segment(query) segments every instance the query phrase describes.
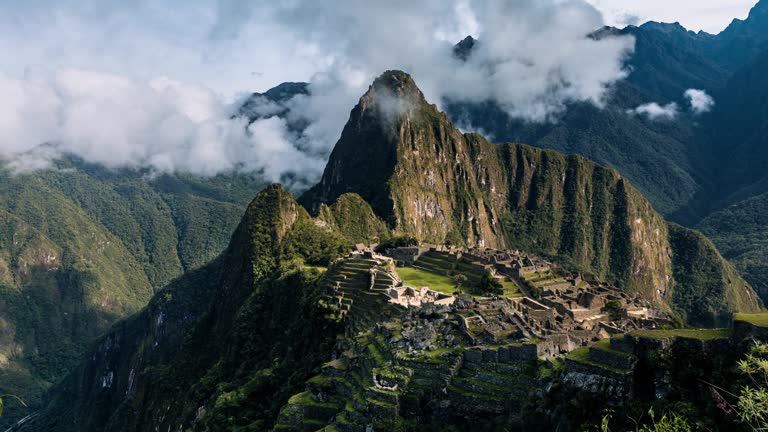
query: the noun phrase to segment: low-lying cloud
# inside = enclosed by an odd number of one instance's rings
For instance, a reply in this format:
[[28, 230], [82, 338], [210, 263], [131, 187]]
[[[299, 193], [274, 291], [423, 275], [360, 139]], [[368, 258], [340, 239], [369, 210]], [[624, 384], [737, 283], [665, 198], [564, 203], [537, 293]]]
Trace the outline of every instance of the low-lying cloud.
[[68, 153], [111, 168], [149, 168], [159, 173], [189, 172], [205, 176], [234, 171], [257, 172], [272, 180], [280, 180], [298, 168], [306, 179], [321, 174], [324, 161], [320, 158], [312, 158], [296, 147], [283, 119], [273, 117], [258, 120], [249, 125], [245, 118], [232, 118], [233, 107], [226, 105], [205, 87], [180, 83], [166, 78], [144, 82], [120, 76], [76, 69], [30, 74], [21, 79], [0, 78], [0, 131], [1, 155], [15, 171], [23, 171], [44, 168], [54, 159]]
[[643, 104], [633, 109], [628, 110], [628, 114], [632, 114], [645, 116], [651, 120], [672, 120], [676, 118], [679, 112], [678, 104], [673, 102], [665, 105], [661, 105], [655, 102], [648, 103]]
[[693, 89], [687, 89], [684, 94], [690, 105], [692, 111], [696, 114], [700, 114], [708, 112], [712, 109], [715, 103], [713, 98], [703, 90]]
[[[229, 171], [260, 172], [273, 181], [299, 177], [298, 187], [315, 182], [353, 107], [373, 79], [386, 69], [401, 69], [412, 74], [430, 102], [495, 102], [511, 116], [533, 122], [555, 121], [571, 102], [589, 102], [601, 107], [612, 84], [628, 75], [624, 60], [633, 52], [634, 40], [630, 36], [595, 38], [588, 36], [603, 25], [602, 15], [584, 0], [447, 0], [360, 2], [356, 0], [269, 2], [198, 1], [181, 12], [141, 1], [131, 9], [107, 0], [94, 11], [73, 2], [20, 11], [21, 16], [49, 11], [37, 18], [48, 23], [33, 35], [0, 17], [6, 44], [21, 44], [24, 62], [51, 60], [51, 71], [13, 75], [0, 61], [0, 158], [10, 160], [16, 170], [44, 168], [49, 161], [67, 152], [109, 167], [147, 167], [160, 172], [184, 171], [206, 176]], [[237, 77], [243, 74], [280, 76], [276, 68], [289, 74], [284, 80], [295, 80], [299, 71], [310, 83], [310, 95], [299, 95], [279, 106], [258, 106], [267, 116], [279, 112], [286, 118], [268, 117], [249, 125], [244, 119], [231, 119], [233, 109], [216, 91], [231, 90], [231, 70], [238, 68]], [[465, 61], [453, 56], [453, 45], [470, 33], [480, 41]], [[193, 67], [197, 48], [201, 57], [199, 71]], [[304, 125], [300, 134], [288, 125], [298, 123]], [[98, 72], [101, 57], [108, 73]], [[108, 19], [98, 20], [104, 10], [109, 9]], [[62, 56], [61, 44], [73, 49]]]
[[[640, 115], [645, 116], [651, 120], [673, 120], [680, 114], [680, 107], [677, 103], [673, 102], [663, 105], [656, 102], [651, 102], [640, 105], [633, 109], [627, 110], [627, 114], [632, 115]], [[697, 115], [709, 112], [715, 104], [714, 99], [703, 90], [693, 89], [689, 89], [684, 92], [683, 97], [688, 103], [692, 114]]]

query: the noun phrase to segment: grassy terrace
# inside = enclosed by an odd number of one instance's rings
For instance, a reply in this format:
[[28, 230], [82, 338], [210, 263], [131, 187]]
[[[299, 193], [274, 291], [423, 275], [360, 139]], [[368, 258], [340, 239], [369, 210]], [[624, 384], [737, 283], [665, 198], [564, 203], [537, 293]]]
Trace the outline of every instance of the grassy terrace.
[[750, 323], [754, 325], [761, 326], [768, 326], [768, 312], [764, 312], [762, 313], [750, 313], [752, 314], [744, 313], [739, 313], [734, 315], [734, 320], [742, 321]]
[[540, 273], [538, 272], [525, 275], [522, 277], [527, 281], [533, 283], [550, 280], [558, 277], [550, 271], [546, 272]]
[[446, 364], [446, 361], [442, 357], [443, 354], [453, 351], [457, 349], [446, 347], [441, 347], [434, 351], [424, 351], [417, 355], [406, 355], [401, 358], [401, 360], [406, 360], [415, 362], [419, 363], [436, 364]]
[[308, 391], [303, 392], [292, 396], [288, 401], [289, 404], [293, 404], [309, 406], [315, 406], [329, 408], [337, 408], [339, 404], [332, 402], [321, 402], [316, 400], [311, 397], [311, 393]]
[[599, 341], [595, 344], [595, 348], [605, 351], [620, 355], [627, 357], [634, 357], [633, 355], [616, 349], [610, 346], [611, 338], [606, 338], [608, 339], [603, 339]]
[[730, 337], [730, 331], [727, 329], [671, 329], [667, 330], [643, 330], [630, 333], [632, 336], [656, 339], [666, 339], [680, 337], [702, 340], [708, 340], [726, 338]]
[[513, 298], [516, 297], [522, 297], [523, 295], [520, 290], [516, 282], [510, 281], [503, 281], [502, 284], [504, 291], [504, 296]]
[[629, 370], [622, 369], [614, 367], [601, 363], [596, 362], [590, 358], [589, 351], [589, 347], [581, 347], [567, 354], [566, 358], [580, 363], [586, 364], [604, 369], [619, 374], [626, 374], [630, 372]]

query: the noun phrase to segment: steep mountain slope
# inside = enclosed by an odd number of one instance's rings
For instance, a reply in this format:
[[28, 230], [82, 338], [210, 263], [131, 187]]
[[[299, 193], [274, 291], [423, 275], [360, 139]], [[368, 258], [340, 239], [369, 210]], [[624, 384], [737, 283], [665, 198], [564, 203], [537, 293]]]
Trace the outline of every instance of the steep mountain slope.
[[707, 139], [711, 147], [718, 150], [712, 153], [714, 173], [719, 179], [717, 187], [713, 189], [714, 201], [709, 197], [711, 208], [717, 209], [742, 199], [762, 193], [768, 183], [768, 174], [764, 171], [768, 161], [768, 86], [768, 49], [735, 73], [726, 86], [718, 95], [718, 104], [707, 119], [707, 126], [701, 139]]
[[[115, 321], [134, 313], [147, 304], [154, 291], [183, 273], [207, 263], [225, 247], [248, 201], [260, 183], [244, 177], [233, 176], [199, 179], [189, 176], [159, 176], [150, 180], [143, 172], [109, 170], [71, 159], [58, 162], [56, 169], [14, 176], [0, 167], [0, 330], [0, 391], [22, 395], [35, 408], [44, 389], [56, 382], [73, 367], [94, 338], [100, 335]], [[10, 424], [19, 411], [3, 416], [0, 427]]]
[[764, 0], [759, 0], [751, 10], [746, 20], [736, 19], [722, 32], [715, 37], [709, 39], [705, 47], [707, 54], [727, 69], [734, 70], [751, 61], [758, 54], [768, 49], [768, 34], [765, 29], [768, 24], [768, 2]]
[[[411, 77], [402, 72], [390, 71], [378, 78], [353, 110], [340, 139], [333, 151], [320, 183], [302, 196], [299, 201], [314, 213], [322, 203], [332, 203], [344, 193], [354, 192], [370, 203], [374, 211], [389, 223], [396, 233], [410, 235], [424, 242], [519, 248], [550, 256], [613, 281], [625, 288], [674, 305], [693, 322], [712, 325], [730, 310], [760, 308], [759, 301], [752, 290], [719, 255], [713, 246], [700, 235], [679, 227], [670, 228], [638, 191], [615, 171], [601, 167], [583, 158], [514, 144], [493, 145], [477, 134], [463, 134], [450, 123], [447, 116], [428, 104]], [[705, 257], [715, 274], [684, 276], [692, 262]], [[698, 301], [694, 292], [709, 292], [706, 304]]]
[[601, 109], [589, 104], [580, 104], [573, 106], [555, 124], [533, 124], [509, 118], [501, 109], [490, 103], [479, 105], [449, 104], [447, 108], [449, 115], [465, 128], [483, 131], [499, 142], [526, 142], [537, 147], [578, 154], [618, 170], [635, 184], [663, 213], [668, 214], [680, 211], [701, 187], [701, 179], [687, 146], [692, 132], [686, 123], [675, 121], [653, 121], [641, 116], [626, 114], [628, 110], [648, 101], [637, 89], [625, 82], [614, 88], [613, 103]]
[[711, 214], [701, 222], [700, 227], [703, 232], [712, 239], [724, 256], [732, 262], [741, 273], [758, 291], [764, 302], [768, 302], [768, 262], [766, 258], [768, 251], [768, 194], [763, 194], [747, 199], [727, 208]]
[[451, 118], [470, 129], [483, 131], [499, 142], [525, 142], [539, 147], [580, 154], [599, 163], [616, 168], [643, 192], [664, 215], [679, 213], [678, 221], [688, 222], [685, 208], [696, 193], [705, 186], [704, 163], [698, 160], [699, 152], [692, 139], [695, 130], [694, 119], [683, 111], [675, 120], [656, 121], [626, 112], [642, 104], [652, 102], [663, 104], [674, 102], [683, 108], [686, 103], [682, 94], [689, 88], [705, 89], [711, 93], [724, 86], [729, 74], [720, 64], [705, 54], [705, 46], [713, 36], [688, 32], [681, 25], [650, 22], [638, 27], [630, 26], [624, 29], [604, 28], [594, 33], [595, 38], [618, 35], [634, 37], [635, 49], [627, 61], [628, 77], [610, 89], [604, 109], [582, 103], [571, 104], [561, 117], [552, 123], [536, 124], [509, 118], [503, 110], [491, 103], [480, 104], [448, 103], [447, 110]]
[[[425, 241], [470, 243], [527, 248], [570, 260], [571, 265], [609, 276], [626, 287], [670, 302], [692, 322], [714, 324], [727, 310], [757, 310], [754, 294], [700, 233], [666, 223], [633, 187], [617, 173], [581, 158], [514, 144], [495, 145], [474, 134], [461, 134], [436, 107], [427, 103], [411, 78], [403, 72], [388, 72], [377, 79], [352, 113], [320, 184], [302, 197], [301, 202], [319, 214], [315, 220], [281, 186], [273, 185], [260, 192], [250, 205], [224, 253], [208, 265], [187, 273], [156, 294], [140, 313], [115, 325], [93, 348], [74, 371], [51, 391], [48, 405], [33, 425], [36, 430], [81, 431], [212, 430], [260, 431], [272, 427], [280, 409], [328, 359], [340, 328], [338, 307], [330, 305], [324, 297], [330, 286], [349, 280], [370, 281], [369, 268], [353, 260], [324, 274], [324, 267], [356, 242], [371, 242], [390, 236], [390, 230], [375, 214], [387, 220], [396, 233], [414, 235]], [[300, 401], [321, 410], [324, 403], [313, 399]], [[369, 313], [387, 313], [371, 302]], [[372, 328], [378, 319], [370, 314], [366, 325]]]
[[[322, 272], [310, 265], [327, 265], [330, 259], [351, 248], [344, 235], [310, 216], [281, 186], [272, 185], [257, 195], [249, 206], [226, 251], [215, 261], [178, 279], [161, 291], [141, 313], [117, 325], [94, 346], [94, 352], [53, 392], [54, 398], [36, 427], [41, 430], [82, 431], [119, 430], [123, 431], [186, 430], [194, 424], [194, 430], [263, 430], [272, 424], [279, 408], [329, 355], [337, 329], [337, 322], [332, 310], [320, 300], [324, 290]], [[367, 217], [375, 218], [369, 208]]]
[[708, 215], [699, 225], [737, 266], [743, 273], [746, 279], [760, 291], [764, 301], [768, 301], [768, 261], [765, 254], [765, 233], [768, 228], [768, 221], [762, 213], [765, 209], [765, 192], [768, 185], [768, 174], [764, 171], [768, 163], [768, 77], [768, 51], [765, 51], [735, 73], [726, 86], [717, 96], [717, 104], [712, 113], [705, 118], [706, 124], [697, 139], [713, 149], [710, 158], [714, 182], [711, 188], [698, 194], [691, 205], [698, 208], [700, 213]]

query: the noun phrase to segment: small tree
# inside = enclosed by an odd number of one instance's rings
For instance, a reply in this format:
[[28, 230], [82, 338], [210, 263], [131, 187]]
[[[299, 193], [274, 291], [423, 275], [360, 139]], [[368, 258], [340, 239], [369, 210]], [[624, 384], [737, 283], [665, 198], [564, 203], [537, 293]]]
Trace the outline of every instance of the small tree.
[[768, 344], [757, 342], [751, 347], [749, 355], [738, 363], [738, 369], [751, 379], [752, 385], [745, 385], [741, 390], [736, 408], [739, 420], [749, 425], [754, 430], [768, 430]]
[[602, 309], [602, 311], [608, 313], [611, 320], [616, 321], [621, 319], [621, 315], [622, 309], [621, 305], [617, 300], [608, 301]]
[[458, 273], [452, 276], [452, 281], [456, 290], [457, 293], [461, 294], [461, 290], [466, 284], [468, 279], [465, 275]]
[[[738, 370], [747, 376], [751, 384], [743, 385], [738, 395], [732, 393], [724, 389], [703, 381], [710, 386], [713, 397], [719, 409], [728, 415], [735, 413], [737, 419], [755, 431], [768, 431], [768, 344], [760, 342], [754, 342], [747, 356], [737, 364]], [[721, 395], [719, 391], [728, 396], [736, 398], [736, 403], [732, 404]]]
[[482, 275], [479, 282], [477, 290], [477, 294], [483, 295], [492, 294], [499, 295], [503, 294], [503, 286], [493, 275], [490, 271], [486, 270]]

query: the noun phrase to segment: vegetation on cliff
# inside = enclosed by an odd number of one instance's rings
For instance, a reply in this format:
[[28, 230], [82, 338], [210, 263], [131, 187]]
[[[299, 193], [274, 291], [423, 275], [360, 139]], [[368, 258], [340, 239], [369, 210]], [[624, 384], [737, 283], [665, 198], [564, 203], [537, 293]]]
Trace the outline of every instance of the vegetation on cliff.
[[[151, 299], [153, 292], [184, 272], [206, 264], [224, 249], [248, 202], [257, 190], [258, 182], [234, 175], [202, 179], [184, 175], [147, 178], [145, 173], [128, 170], [115, 171], [69, 159], [59, 162], [56, 169], [27, 174], [13, 174], [0, 167], [0, 391], [22, 395], [33, 410], [38, 408], [42, 392], [75, 366], [94, 339], [104, 333], [112, 323], [138, 311]], [[22, 412], [13, 412], [0, 419], [0, 429], [9, 426]]]
[[[43, 418], [45, 427], [56, 427], [60, 430], [96, 431], [105, 429], [136, 430], [188, 428], [194, 423], [194, 430], [261, 431], [272, 424], [279, 408], [329, 356], [339, 326], [335, 312], [322, 298], [325, 293], [323, 271], [310, 264], [326, 265], [342, 253], [352, 249], [351, 234], [342, 233], [309, 216], [284, 189], [275, 184], [257, 195], [250, 205], [227, 250], [215, 261], [178, 279], [158, 293], [150, 304], [139, 314], [117, 325], [95, 345], [94, 352], [52, 393], [53, 399]], [[168, 394], [178, 395], [170, 401]]]

